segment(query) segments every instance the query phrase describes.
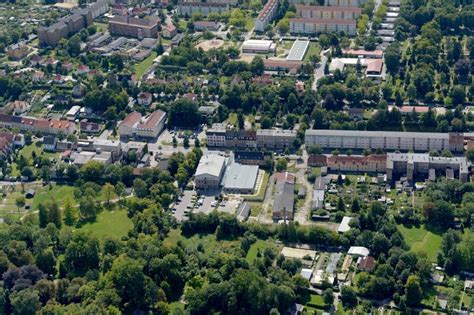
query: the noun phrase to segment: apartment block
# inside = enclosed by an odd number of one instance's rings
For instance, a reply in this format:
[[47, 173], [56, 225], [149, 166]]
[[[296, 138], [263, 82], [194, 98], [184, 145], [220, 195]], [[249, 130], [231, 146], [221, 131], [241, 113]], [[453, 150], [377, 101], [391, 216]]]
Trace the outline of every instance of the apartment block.
[[92, 24], [93, 20], [99, 16], [107, 12], [108, 8], [108, 1], [104, 0], [95, 3], [84, 9], [79, 9], [75, 10], [69, 15], [60, 19], [55, 23], [47, 27], [38, 27], [38, 36], [40, 45], [47, 46], [56, 46], [61, 39], [71, 36]]
[[376, 149], [391, 150], [414, 151], [448, 150], [456, 152], [462, 152], [464, 148], [463, 145], [463, 135], [458, 133], [434, 133], [412, 132], [396, 132], [374, 131], [338, 130], [320, 130], [308, 129], [305, 133], [305, 142], [306, 146], [317, 145], [323, 148], [354, 149]]
[[337, 32], [335, 33], [345, 32], [346, 34], [351, 36], [356, 35], [356, 20], [346, 20], [342, 19], [332, 20], [321, 19], [305, 18], [295, 18], [289, 20], [290, 24], [290, 32], [294, 34], [309, 34], [326, 33]]
[[0, 128], [4, 128], [11, 129], [16, 128], [23, 132], [29, 131], [33, 133], [37, 132], [41, 132], [45, 134], [57, 134], [61, 132], [65, 134], [73, 134], [76, 130], [76, 125], [72, 122], [60, 120], [54, 120], [52, 119], [48, 120], [25, 117], [7, 115], [5, 114], [0, 114]]
[[387, 159], [387, 155], [353, 156], [344, 155], [340, 156], [327, 156], [327, 165], [328, 169], [335, 171], [354, 172], [362, 172], [377, 173], [386, 171]]
[[179, 2], [178, 5], [178, 14], [181, 16], [190, 16], [194, 13], [199, 13], [205, 16], [209, 15], [211, 13], [221, 14], [230, 10], [230, 3], [222, 3], [200, 2]]
[[147, 38], [157, 38], [158, 34], [158, 29], [159, 19], [156, 17], [150, 17], [146, 19], [142, 18], [136, 18], [128, 16], [116, 16], [109, 21], [109, 30], [111, 34], [121, 36], [127, 36], [136, 38], [140, 39]]
[[264, 7], [263, 8], [260, 12], [255, 22], [255, 30], [260, 32], [264, 31], [266, 26], [271, 23], [275, 16], [278, 10], [279, 2], [278, 0], [268, 0]]
[[[324, 6], [343, 7], [361, 7], [368, 0], [325, 0], [324, 2]], [[317, 0], [290, 0], [289, 3], [295, 5], [321, 5], [321, 2]]]
[[323, 6], [301, 5], [296, 6], [297, 11], [296, 16], [300, 18], [324, 19], [329, 20], [354, 20], [361, 14], [362, 10], [357, 7], [353, 7]]
[[285, 149], [293, 147], [296, 137], [296, 131], [290, 130], [277, 130], [263, 129], [255, 131], [249, 130], [242, 130], [238, 131], [226, 129], [226, 126], [219, 124], [214, 124], [211, 128], [206, 131], [207, 141], [207, 147], [232, 148], [239, 148], [237, 149], [252, 148]]
[[257, 130], [256, 136], [257, 138], [257, 147], [259, 148], [278, 149], [282, 149], [289, 148], [293, 147], [297, 137], [297, 132], [294, 130], [280, 130], [266, 129]]
[[386, 168], [387, 176], [387, 180], [392, 180], [395, 175], [401, 175], [406, 176], [408, 181], [412, 182], [417, 175], [425, 176], [431, 173], [441, 172], [452, 173], [456, 172], [458, 175], [460, 180], [464, 182], [468, 180], [469, 172], [469, 161], [464, 157], [433, 157], [428, 154], [408, 153], [389, 153], [387, 156], [387, 163]]

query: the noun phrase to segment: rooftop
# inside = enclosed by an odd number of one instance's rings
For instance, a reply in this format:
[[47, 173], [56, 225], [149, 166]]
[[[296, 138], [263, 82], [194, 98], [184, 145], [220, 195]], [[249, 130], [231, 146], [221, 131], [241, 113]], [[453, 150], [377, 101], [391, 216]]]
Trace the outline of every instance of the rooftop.
[[217, 154], [211, 153], [202, 156], [200, 160], [194, 176], [205, 175], [212, 175], [210, 176], [220, 177], [222, 170], [225, 166], [226, 159], [222, 156]]
[[237, 163], [232, 163], [226, 170], [223, 181], [225, 189], [245, 189], [252, 190], [255, 185], [258, 173], [258, 166], [254, 165], [244, 165]]
[[411, 132], [389, 131], [368, 131], [346, 130], [338, 130], [316, 129], [309, 129], [305, 131], [305, 136], [343, 136], [368, 137], [389, 137], [412, 138], [428, 138], [449, 139], [449, 133], [440, 133], [418, 132]]

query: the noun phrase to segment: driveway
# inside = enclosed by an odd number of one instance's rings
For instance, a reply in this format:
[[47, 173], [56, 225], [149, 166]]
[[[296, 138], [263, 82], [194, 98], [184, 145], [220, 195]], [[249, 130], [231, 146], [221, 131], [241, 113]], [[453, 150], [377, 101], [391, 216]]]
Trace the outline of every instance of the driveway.
[[324, 51], [322, 51], [320, 55], [321, 59], [321, 62], [320, 62], [318, 67], [314, 69], [313, 77], [312, 90], [316, 91], [317, 89], [317, 84], [318, 80], [319, 80], [325, 76], [324, 71], [328, 59], [325, 54], [326, 52], [327, 54], [328, 50]]
[[173, 214], [179, 223], [180, 222], [184, 220], [187, 220], [186, 212], [188, 212], [192, 210], [187, 208], [188, 205], [192, 205], [192, 197], [196, 195], [196, 192], [191, 190], [185, 190], [182, 197], [181, 198], [181, 202], [175, 204], [174, 208], [176, 208], [176, 210], [174, 214]]

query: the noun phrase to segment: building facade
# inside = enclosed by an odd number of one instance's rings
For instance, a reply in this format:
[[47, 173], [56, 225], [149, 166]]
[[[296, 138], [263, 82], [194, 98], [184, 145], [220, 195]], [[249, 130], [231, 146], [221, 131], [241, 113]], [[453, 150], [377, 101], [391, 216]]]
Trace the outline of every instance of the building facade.
[[327, 165], [328, 169], [335, 171], [354, 172], [367, 172], [372, 173], [385, 172], [387, 163], [387, 156], [385, 155], [354, 156], [346, 156], [329, 156], [327, 159]]
[[294, 18], [289, 20], [290, 24], [290, 33], [297, 34], [308, 34], [329, 33], [334, 32], [338, 33], [343, 32], [348, 35], [352, 36], [356, 35], [356, 20], [346, 20], [342, 19], [332, 20], [319, 19], [307, 18]]
[[209, 189], [218, 189], [225, 171], [226, 165], [226, 159], [222, 156], [217, 154], [209, 153], [202, 156], [200, 160], [197, 168], [195, 173], [194, 180], [196, 189], [204, 190]]
[[297, 9], [296, 16], [300, 18], [320, 19], [331, 20], [355, 20], [362, 12], [361, 8], [356, 7], [344, 6], [324, 6], [302, 5], [297, 5], [296, 8]]
[[76, 131], [76, 127], [75, 123], [67, 121], [59, 120], [54, 120], [52, 119], [48, 120], [25, 117], [13, 116], [4, 114], [0, 114], [0, 128], [5, 128], [9, 129], [16, 128], [23, 132], [29, 131], [33, 133], [37, 132], [41, 132], [45, 134], [56, 134], [61, 133], [68, 134], [72, 134]]
[[230, 10], [230, 5], [227, 3], [221, 3], [199, 2], [179, 2], [178, 5], [178, 14], [181, 16], [192, 16], [193, 13], [199, 13], [203, 15], [203, 16], [207, 16], [211, 13], [221, 14]]
[[317, 145], [323, 148], [354, 149], [377, 149], [390, 150], [415, 151], [448, 150], [456, 152], [462, 152], [464, 143], [463, 135], [456, 133], [433, 133], [411, 132], [360, 131], [352, 130], [320, 130], [308, 129], [305, 133], [305, 144], [308, 146]]
[[165, 125], [167, 115], [164, 111], [158, 110], [143, 118], [139, 112], [133, 112], [128, 115], [120, 122], [118, 126], [119, 132], [120, 137], [125, 139], [130, 138], [157, 138], [163, 129]]
[[146, 19], [140, 18], [136, 18], [128, 16], [116, 16], [109, 21], [109, 30], [111, 34], [121, 36], [127, 36], [136, 38], [140, 39], [147, 38], [157, 38], [158, 34], [158, 29], [159, 19], [155, 17], [150, 17]]
[[268, 0], [256, 19], [255, 24], [255, 30], [259, 32], [263, 32], [264, 31], [266, 26], [271, 23], [275, 16], [278, 10], [279, 2], [278, 0]]

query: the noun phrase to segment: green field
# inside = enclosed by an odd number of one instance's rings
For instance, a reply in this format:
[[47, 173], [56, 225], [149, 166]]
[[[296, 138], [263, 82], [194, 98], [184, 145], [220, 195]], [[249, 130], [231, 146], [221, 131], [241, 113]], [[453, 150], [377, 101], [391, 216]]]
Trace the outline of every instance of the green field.
[[176, 246], [179, 241], [183, 242], [187, 248], [188, 247], [197, 248], [199, 244], [203, 244], [204, 252], [207, 254], [213, 253], [216, 254], [228, 251], [228, 250], [232, 251], [240, 248], [239, 241], [217, 241], [215, 234], [208, 234], [202, 235], [198, 234], [188, 238], [182, 235], [180, 229], [174, 229], [176, 230], [171, 230], [167, 237], [162, 244], [166, 247]]
[[66, 185], [52, 185], [52, 189], [49, 189], [49, 185], [41, 189], [42, 190], [38, 190], [33, 200], [32, 206], [32, 210], [36, 210], [40, 203], [44, 203], [53, 199], [53, 197], [60, 206], [66, 198], [71, 198], [69, 199], [74, 200], [74, 187]]
[[412, 251], [417, 252], [422, 252], [426, 253], [431, 262], [436, 262], [438, 252], [441, 244], [442, 236], [434, 233], [430, 231], [426, 230], [424, 226], [408, 228], [402, 225], [398, 225], [398, 229], [402, 234], [404, 238], [406, 243], [410, 246]]
[[157, 56], [157, 54], [154, 50], [148, 57], [135, 66], [135, 74], [140, 78], [153, 63], [153, 61]]
[[316, 309], [324, 309], [326, 306], [325, 301], [324, 303], [323, 297], [319, 295], [311, 294], [310, 297], [310, 301], [305, 305], [308, 307]]
[[130, 218], [129, 220], [126, 210], [110, 211], [105, 210], [99, 214], [95, 222], [86, 224], [81, 227], [80, 230], [90, 232], [96, 236], [100, 238], [107, 237], [116, 238], [120, 238], [127, 235], [128, 231], [133, 228], [133, 224]]
[[275, 248], [276, 250], [276, 245], [268, 241], [261, 240], [257, 240], [254, 244], [252, 244], [246, 256], [246, 260], [251, 264], [256, 258], [257, 257], [257, 253], [259, 252], [263, 255], [264, 250], [267, 248]]
[[312, 41], [309, 45], [309, 46], [304, 58], [304, 62], [308, 62], [310, 60], [311, 56], [315, 55], [319, 55], [321, 50], [321, 49], [318, 43], [313, 43]]

